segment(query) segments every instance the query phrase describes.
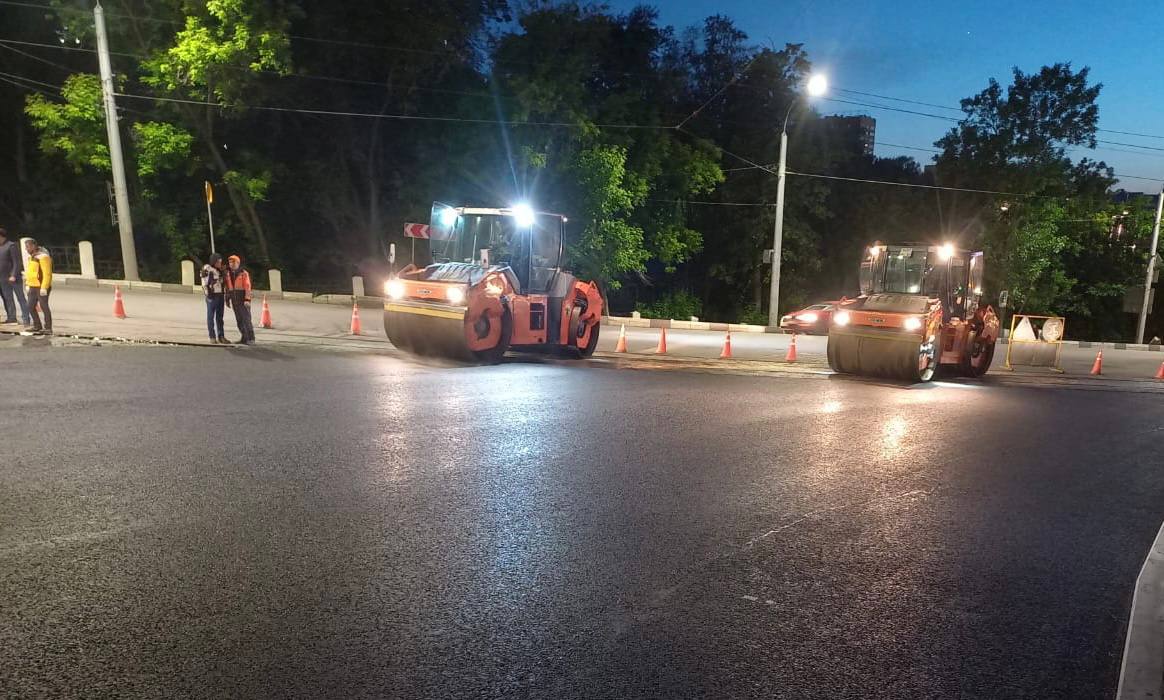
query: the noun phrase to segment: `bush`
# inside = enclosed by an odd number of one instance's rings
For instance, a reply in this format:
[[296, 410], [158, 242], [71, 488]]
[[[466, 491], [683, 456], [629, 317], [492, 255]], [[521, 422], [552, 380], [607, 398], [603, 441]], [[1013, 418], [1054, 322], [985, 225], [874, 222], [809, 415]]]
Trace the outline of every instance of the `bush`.
[[685, 320], [693, 316], [698, 317], [701, 313], [702, 306], [701, 302], [696, 296], [685, 290], [678, 291], [669, 293], [650, 304], [638, 303], [635, 308], [643, 316], [649, 318]]
[[767, 326], [768, 322], [768, 314], [760, 308], [749, 305], [742, 310], [739, 316], [739, 323], [746, 324]]

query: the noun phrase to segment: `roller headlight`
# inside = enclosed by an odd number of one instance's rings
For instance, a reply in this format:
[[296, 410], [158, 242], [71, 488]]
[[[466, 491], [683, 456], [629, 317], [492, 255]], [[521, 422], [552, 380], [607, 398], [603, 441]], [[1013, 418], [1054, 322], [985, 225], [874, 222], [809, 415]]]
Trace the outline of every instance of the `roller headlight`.
[[907, 317], [903, 323], [903, 329], [910, 331], [915, 331], [920, 330], [923, 324], [921, 319], [917, 317]]
[[833, 318], [834, 323], [839, 326], [844, 326], [849, 324], [851, 320], [851, 314], [847, 311], [840, 311], [835, 314]]
[[394, 300], [399, 300], [405, 296], [405, 287], [402, 281], [398, 279], [395, 279], [385, 282], [384, 289], [386, 296]]
[[816, 323], [819, 318], [818, 314], [813, 312], [808, 312], [797, 315], [797, 319], [803, 322], [808, 323]]
[[465, 291], [460, 287], [452, 287], [447, 289], [445, 295], [448, 302], [454, 305], [459, 305], [463, 303], [465, 299]]

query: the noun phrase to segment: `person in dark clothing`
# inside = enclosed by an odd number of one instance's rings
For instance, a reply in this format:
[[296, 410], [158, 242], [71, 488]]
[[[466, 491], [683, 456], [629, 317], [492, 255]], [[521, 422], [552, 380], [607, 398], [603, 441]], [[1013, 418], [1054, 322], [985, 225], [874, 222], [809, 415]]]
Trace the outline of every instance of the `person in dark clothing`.
[[241, 265], [241, 257], [232, 254], [228, 259], [227, 281], [228, 291], [227, 303], [233, 308], [238, 328], [241, 335], [240, 343], [250, 345], [255, 343], [255, 337], [251, 315], [252, 286], [249, 274]]
[[210, 256], [209, 263], [202, 268], [201, 275], [206, 301], [208, 334], [211, 342], [230, 345], [230, 341], [226, 339], [224, 329], [224, 311], [227, 286], [226, 273], [223, 264], [223, 257], [216, 253]]
[[23, 270], [23, 259], [16, 241], [9, 240], [7, 231], [0, 227], [0, 293], [5, 313], [3, 324], [17, 324], [16, 307], [18, 302], [21, 316], [20, 320], [26, 327], [32, 323], [24, 291]]

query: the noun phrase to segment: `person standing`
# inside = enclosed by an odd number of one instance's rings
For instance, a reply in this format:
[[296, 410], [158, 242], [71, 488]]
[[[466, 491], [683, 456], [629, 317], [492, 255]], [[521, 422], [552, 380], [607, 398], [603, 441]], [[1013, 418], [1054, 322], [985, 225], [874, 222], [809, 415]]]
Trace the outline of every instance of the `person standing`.
[[[29, 257], [27, 274], [28, 296], [27, 301], [32, 322], [28, 329], [35, 333], [52, 334], [52, 318], [49, 303], [49, 296], [52, 284], [52, 258], [46, 249], [40, 247], [34, 239], [26, 239], [25, 244]], [[42, 324], [38, 308], [44, 314], [44, 323]]]
[[230, 344], [230, 341], [226, 339], [224, 329], [224, 315], [225, 297], [227, 285], [226, 278], [226, 272], [223, 268], [223, 257], [216, 253], [210, 256], [209, 263], [202, 268], [201, 277], [206, 299], [207, 321], [207, 328], [211, 343]]
[[8, 233], [4, 228], [0, 228], [0, 297], [2, 297], [5, 314], [4, 324], [17, 324], [16, 306], [18, 302], [21, 316], [20, 320], [24, 326], [30, 325], [31, 321], [25, 296], [23, 277], [23, 260], [17, 244], [8, 238]]
[[249, 345], [254, 344], [255, 338], [250, 308], [252, 297], [252, 287], [249, 274], [241, 264], [241, 258], [237, 255], [230, 255], [228, 259], [227, 283], [228, 293], [228, 304], [233, 308], [238, 328], [241, 335], [241, 343]]

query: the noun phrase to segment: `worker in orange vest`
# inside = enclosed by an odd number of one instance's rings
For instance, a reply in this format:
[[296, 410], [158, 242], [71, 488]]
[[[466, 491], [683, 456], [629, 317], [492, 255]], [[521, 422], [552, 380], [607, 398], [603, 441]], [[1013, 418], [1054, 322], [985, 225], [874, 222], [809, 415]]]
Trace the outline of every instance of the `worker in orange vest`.
[[252, 286], [250, 276], [246, 269], [242, 267], [241, 258], [237, 255], [230, 255], [228, 259], [228, 270], [226, 275], [227, 287], [227, 304], [233, 308], [238, 328], [241, 335], [240, 343], [250, 345], [255, 343], [255, 337], [251, 314]]

